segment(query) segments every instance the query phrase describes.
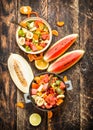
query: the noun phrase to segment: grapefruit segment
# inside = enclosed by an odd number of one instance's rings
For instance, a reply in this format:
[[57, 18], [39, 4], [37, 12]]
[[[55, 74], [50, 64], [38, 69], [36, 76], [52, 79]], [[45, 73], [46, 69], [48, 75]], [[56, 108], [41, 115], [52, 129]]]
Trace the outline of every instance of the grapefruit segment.
[[84, 50], [76, 50], [69, 52], [64, 54], [64, 55], [59, 58], [54, 62], [51, 64], [50, 65], [48, 68], [48, 72], [51, 72], [59, 74], [59, 73], [63, 72], [68, 69], [80, 60], [84, 54]]
[[44, 56], [44, 60], [47, 62], [49, 62], [55, 59], [64, 53], [76, 40], [78, 36], [78, 34], [73, 34], [69, 35], [61, 39], [51, 46], [45, 54]]

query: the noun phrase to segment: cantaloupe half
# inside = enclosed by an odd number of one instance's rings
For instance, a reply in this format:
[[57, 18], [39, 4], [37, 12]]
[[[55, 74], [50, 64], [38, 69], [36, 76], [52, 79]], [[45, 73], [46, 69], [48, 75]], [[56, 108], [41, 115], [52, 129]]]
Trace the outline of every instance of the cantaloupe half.
[[63, 72], [71, 67], [81, 59], [84, 54], [85, 51], [83, 50], [73, 50], [75, 51], [68, 52], [63, 55], [51, 64], [50, 65], [48, 68], [48, 72], [58, 73], [56, 74], [58, 74]]
[[76, 40], [78, 36], [78, 34], [71, 34], [67, 36], [66, 36], [63, 38], [59, 40], [51, 46], [45, 54], [44, 56], [44, 60], [47, 62], [50, 62], [57, 58], [65, 52]]

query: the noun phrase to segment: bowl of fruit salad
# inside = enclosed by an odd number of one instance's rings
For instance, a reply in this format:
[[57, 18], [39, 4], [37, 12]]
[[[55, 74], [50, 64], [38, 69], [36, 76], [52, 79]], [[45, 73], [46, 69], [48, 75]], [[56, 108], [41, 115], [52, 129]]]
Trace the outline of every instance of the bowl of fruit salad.
[[47, 21], [41, 18], [37, 17], [29, 17], [31, 18], [27, 18], [20, 23], [21, 26], [18, 26], [16, 33], [16, 40], [18, 45], [21, 50], [27, 53], [34, 54], [38, 54], [46, 50], [49, 46], [51, 42], [52, 38], [52, 33], [50, 25], [47, 22]]
[[53, 73], [51, 73], [45, 72], [47, 73], [43, 73], [36, 75], [31, 83], [29, 91], [30, 98], [34, 106], [43, 111], [52, 110], [57, 107], [64, 103], [64, 101], [66, 93], [66, 86], [62, 78], [59, 76]]

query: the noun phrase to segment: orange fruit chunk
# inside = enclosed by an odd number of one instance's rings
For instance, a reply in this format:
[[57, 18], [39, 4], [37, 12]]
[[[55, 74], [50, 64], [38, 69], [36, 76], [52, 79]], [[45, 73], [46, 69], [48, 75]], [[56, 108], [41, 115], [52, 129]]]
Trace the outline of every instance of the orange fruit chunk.
[[62, 21], [58, 21], [57, 24], [57, 26], [61, 26], [60, 27], [64, 25], [64, 22]]
[[22, 6], [20, 9], [20, 13], [23, 14], [30, 14], [32, 10], [33, 9], [29, 6]]
[[24, 108], [25, 106], [23, 102], [18, 102], [17, 104], [16, 102], [16, 107]]
[[48, 118], [51, 119], [53, 115], [53, 112], [52, 111], [48, 111]]
[[61, 105], [59, 104], [63, 103], [63, 99], [60, 99], [60, 97], [57, 101], [57, 105]]
[[52, 34], [56, 36], [58, 36], [58, 31], [56, 30], [52, 30]]

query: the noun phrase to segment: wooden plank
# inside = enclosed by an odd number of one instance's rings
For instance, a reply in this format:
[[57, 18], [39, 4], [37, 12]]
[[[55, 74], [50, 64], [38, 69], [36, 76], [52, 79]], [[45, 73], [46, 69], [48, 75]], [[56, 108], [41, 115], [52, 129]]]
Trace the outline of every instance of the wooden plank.
[[[61, 107], [57, 110], [55, 110], [53, 119], [51, 119], [49, 126], [51, 126], [52, 127], [48, 129], [56, 130], [57, 128], [66, 130], [69, 129], [74, 130], [79, 130], [80, 128], [80, 110], [79, 99], [80, 93], [79, 88], [80, 90], [79, 84], [80, 76], [79, 72], [80, 74], [79, 64], [76, 64], [78, 65], [72, 67], [72, 68], [61, 74], [61, 76], [67, 75], [68, 77], [72, 82], [73, 86], [73, 90], [69, 91], [67, 95], [67, 100], [63, 109], [63, 106]], [[79, 35], [78, 24], [78, 1], [73, 0], [67, 1], [65, 1], [57, 0], [54, 4], [52, 0], [49, 0], [48, 3], [48, 18], [50, 25], [51, 23], [52, 28], [57, 30], [59, 32], [59, 36], [58, 37], [54, 37], [53, 35], [53, 39], [52, 44], [61, 38], [72, 33], [78, 33]], [[74, 50], [78, 48], [79, 49], [80, 47], [79, 42], [79, 38], [75, 43], [68, 51]], [[57, 21], [64, 21], [65, 25], [62, 27], [57, 27], [56, 24]]]
[[7, 60], [9, 55], [12, 49], [13, 52], [15, 47], [15, 51], [16, 50], [14, 42], [15, 40], [15, 26], [11, 24], [10, 20], [16, 16], [14, 16], [15, 12], [15, 7], [16, 1], [12, 1], [1, 0], [0, 3], [0, 37], [1, 35], [0, 42], [0, 74], [1, 79], [0, 86], [0, 129], [3, 130], [15, 130], [16, 128], [16, 111], [15, 107], [16, 97], [16, 90], [15, 86], [12, 81], [9, 74], [7, 67]]
[[[46, 117], [47, 119], [47, 113], [45, 112], [43, 112], [35, 108], [32, 104], [33, 103], [28, 103], [30, 104], [26, 104], [26, 106], [24, 110], [20, 110], [20, 108], [17, 108], [17, 130], [22, 130], [20, 129], [26, 130], [27, 128], [27, 130], [31, 129], [35, 130], [36, 128], [37, 127], [32, 127], [34, 126], [30, 125], [29, 121], [29, 117], [32, 113], [36, 113], [35, 112], [40, 114], [42, 118], [42, 122], [40, 126], [38, 126], [38, 129], [42, 129], [43, 130], [47, 129], [47, 122]], [[43, 18], [46, 18], [47, 16], [46, 10], [43, 9], [46, 8], [47, 3], [45, 3], [47, 2], [42, 0], [40, 1], [28, 1], [30, 2], [24, 1], [25, 5], [30, 5], [33, 11], [38, 12], [39, 16]], [[19, 0], [18, 3], [17, 10], [18, 18], [18, 22], [19, 22], [25, 18], [27, 18], [27, 16], [24, 16], [20, 14], [19, 10], [23, 3], [23, 2]], [[24, 102], [23, 92], [22, 94], [18, 89], [17, 94], [17, 102], [22, 101]], [[41, 71], [39, 71], [35, 68], [34, 63], [31, 63], [28, 61], [32, 68], [34, 74], [36, 74], [40, 72]], [[20, 54], [24, 55], [23, 52]], [[27, 55], [24, 56], [27, 58]], [[33, 17], [33, 15], [30, 16]]]
[[[93, 3], [91, 0], [89, 1], [64, 0], [56, 0], [55, 2], [51, 0], [44, 0], [36, 1], [38, 0], [30, 1], [25, 0], [23, 1], [19, 0], [15, 1], [11, 0], [5, 1], [7, 0], [1, 0], [0, 3], [0, 37], [0, 93], [0, 130], [22, 130], [20, 129], [27, 130], [34, 129], [41, 130], [54, 130], [59, 129], [68, 130], [86, 130], [93, 129], [93, 112], [92, 108], [93, 100], [93, 92], [92, 94], [93, 88], [93, 47], [92, 43], [93, 39], [92, 37], [93, 35]], [[34, 74], [40, 73], [42, 71], [39, 71], [35, 68], [34, 63], [30, 63], [25, 53], [21, 51], [16, 43], [15, 34], [17, 26], [10, 23], [12, 19], [19, 22], [26, 17], [19, 13], [19, 8], [23, 5], [30, 5], [34, 11], [38, 12], [39, 16], [47, 20], [51, 26], [52, 29], [56, 29], [59, 33], [58, 37], [53, 36], [52, 44], [54, 44], [56, 41], [65, 36], [72, 33], [78, 33], [79, 37], [75, 43], [68, 51], [79, 49], [85, 49], [85, 54], [82, 60], [74, 66], [65, 72], [59, 75], [63, 76], [67, 75], [69, 80], [71, 79], [73, 86], [73, 90], [68, 91], [66, 101], [64, 105], [58, 108], [53, 111], [53, 117], [51, 120], [47, 119], [47, 113], [41, 111], [37, 109], [30, 103], [25, 105], [25, 109], [16, 108], [15, 105], [16, 102], [23, 101], [24, 103], [24, 98], [23, 93], [18, 90], [11, 79], [7, 67], [7, 59], [11, 52], [20, 54], [27, 59], [32, 68]], [[34, 127], [30, 125], [29, 120], [29, 116], [34, 112], [39, 113], [42, 118], [42, 122], [39, 127]], [[57, 21], [64, 21], [65, 25], [62, 27], [57, 27], [56, 24]]]
[[[81, 110], [80, 114], [81, 130], [88, 130], [93, 129], [93, 106], [92, 108], [93, 100], [93, 80], [92, 82], [93, 78], [93, 42], [92, 44], [93, 38], [93, 2], [90, 0], [91, 1], [86, 1], [82, 0], [84, 1], [80, 1], [79, 8], [80, 12], [79, 10], [79, 23], [80, 39], [80, 44], [85, 51], [85, 55], [80, 64], [81, 72], [80, 84], [81, 88], [80, 101], [80, 106]], [[87, 8], [84, 8], [85, 7]]]

